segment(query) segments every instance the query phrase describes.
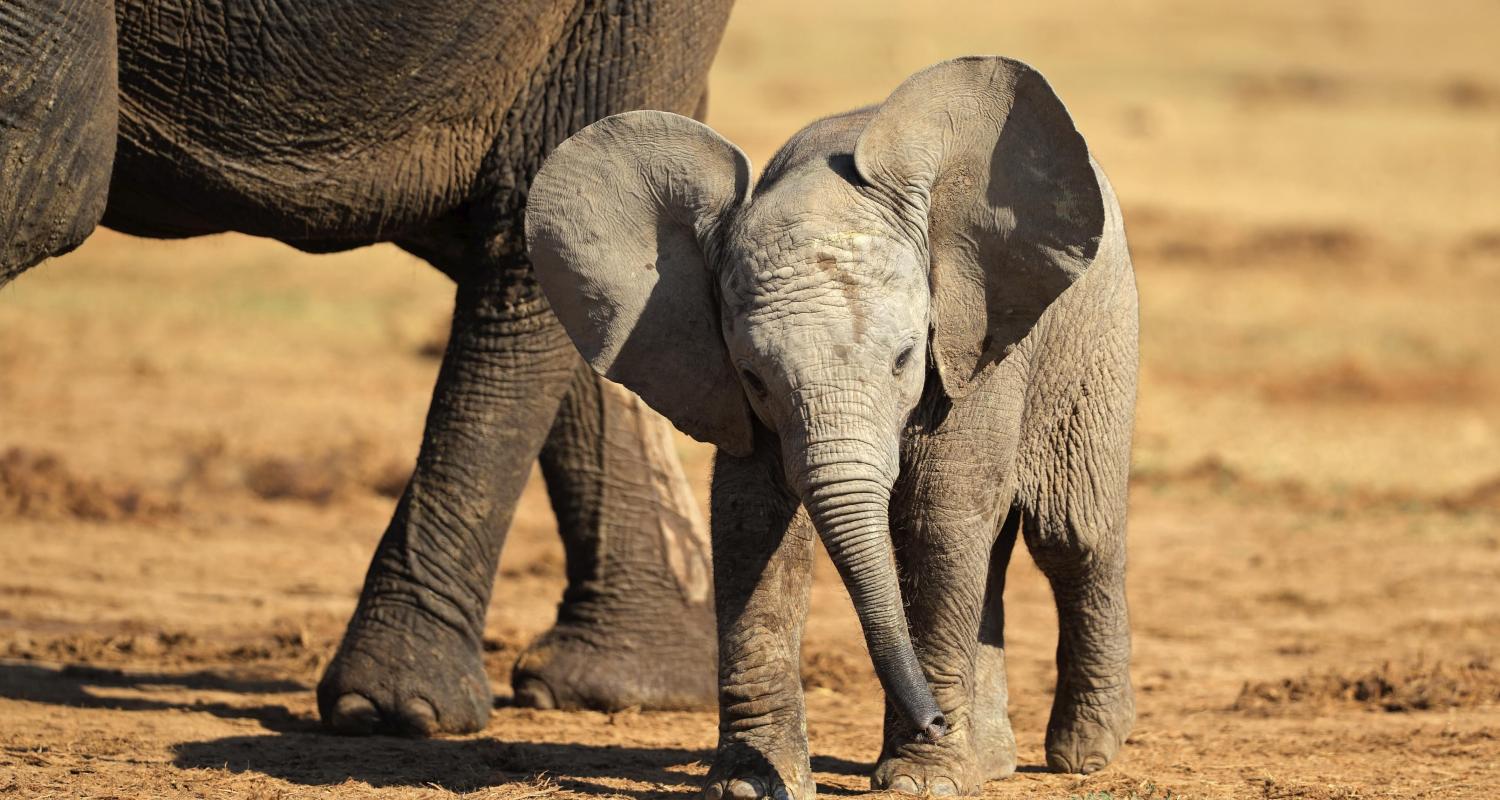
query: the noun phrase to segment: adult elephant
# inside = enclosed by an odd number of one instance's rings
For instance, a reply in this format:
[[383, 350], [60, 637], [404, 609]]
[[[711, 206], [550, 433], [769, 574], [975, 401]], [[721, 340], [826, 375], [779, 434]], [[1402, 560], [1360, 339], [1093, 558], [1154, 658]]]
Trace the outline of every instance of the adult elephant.
[[389, 241], [425, 259], [456, 281], [455, 313], [417, 464], [377, 550], [345, 638], [317, 688], [322, 719], [338, 731], [427, 733], [478, 730], [487, 719], [492, 697], [481, 663], [481, 636], [498, 557], [530, 465], [539, 457], [566, 547], [568, 586], [555, 626], [523, 654], [513, 675], [518, 702], [549, 707], [679, 707], [713, 702], [715, 674], [705, 535], [667, 437], [669, 428], [630, 395], [598, 380], [580, 360], [538, 288], [525, 253], [522, 218], [529, 180], [555, 145], [595, 119], [646, 107], [702, 116], [708, 70], [728, 16], [728, 0], [12, 0], [0, 10], [0, 286], [47, 256], [71, 250], [99, 224], [146, 237], [183, 237], [231, 231], [270, 237], [315, 253]]

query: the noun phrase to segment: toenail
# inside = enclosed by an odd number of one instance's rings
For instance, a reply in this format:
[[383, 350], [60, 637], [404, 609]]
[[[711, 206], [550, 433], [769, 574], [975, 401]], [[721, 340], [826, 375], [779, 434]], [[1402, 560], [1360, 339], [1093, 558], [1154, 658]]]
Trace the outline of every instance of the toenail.
[[557, 708], [557, 704], [554, 696], [549, 687], [543, 682], [533, 678], [525, 678], [515, 684], [514, 691], [514, 702], [515, 706], [548, 710]]
[[891, 781], [889, 787], [892, 790], [912, 794], [918, 794], [919, 790], [916, 782], [912, 777], [905, 775], [897, 775]]
[[758, 781], [751, 779], [736, 779], [729, 782], [726, 794], [733, 800], [757, 800], [765, 795]]
[[953, 796], [958, 794], [956, 786], [951, 779], [944, 777], [938, 777], [928, 781], [928, 790], [931, 795], [936, 796]]
[[380, 715], [374, 704], [367, 698], [357, 693], [347, 693], [339, 698], [333, 710], [331, 724], [338, 731], [356, 734], [368, 734], [374, 732], [380, 721]]
[[704, 788], [702, 794], [703, 800], [721, 800], [724, 793], [724, 788], [722, 782], [713, 782]]
[[438, 726], [437, 716], [434, 708], [429, 702], [421, 698], [410, 698], [401, 705], [401, 712], [398, 717], [402, 733], [407, 735], [430, 736], [437, 732]]

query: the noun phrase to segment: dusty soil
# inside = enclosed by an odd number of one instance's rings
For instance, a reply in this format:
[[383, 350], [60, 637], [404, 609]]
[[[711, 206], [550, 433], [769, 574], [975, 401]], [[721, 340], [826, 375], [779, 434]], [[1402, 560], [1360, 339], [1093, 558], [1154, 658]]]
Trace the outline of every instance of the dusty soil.
[[[949, 4], [937, 15], [916, 4], [757, 0], [741, 4], [716, 68], [711, 121], [761, 164], [789, 133], [816, 116], [877, 99], [913, 70], [953, 54], [1002, 51], [1039, 65], [1068, 102], [1123, 197], [1143, 293], [1144, 360], [1129, 552], [1140, 722], [1115, 765], [1088, 780], [1040, 773], [1055, 627], [1046, 586], [1024, 555], [1014, 560], [1008, 597], [1012, 706], [1023, 771], [985, 789], [990, 797], [1485, 798], [1500, 790], [1500, 360], [1493, 340], [1500, 307], [1500, 70], [1492, 48], [1500, 7], [1478, 0], [1304, 4], [1283, 0], [1215, 9], [1188, 2]], [[311, 689], [351, 610], [369, 554], [415, 453], [451, 288], [434, 271], [388, 247], [317, 258], [239, 236], [160, 244], [105, 232], [0, 295], [0, 797], [473, 797], [690, 796], [712, 755], [713, 713], [555, 713], [506, 708], [507, 672], [520, 647], [549, 624], [562, 587], [561, 557], [543, 491], [533, 482], [506, 549], [489, 622], [487, 663], [503, 702], [481, 735], [428, 741], [336, 738], [318, 731]], [[811, 740], [820, 792], [832, 797], [862, 792], [878, 738], [879, 698], [847, 600], [823, 562], [805, 648]], [[707, 452], [685, 440], [681, 451], [704, 492]]]

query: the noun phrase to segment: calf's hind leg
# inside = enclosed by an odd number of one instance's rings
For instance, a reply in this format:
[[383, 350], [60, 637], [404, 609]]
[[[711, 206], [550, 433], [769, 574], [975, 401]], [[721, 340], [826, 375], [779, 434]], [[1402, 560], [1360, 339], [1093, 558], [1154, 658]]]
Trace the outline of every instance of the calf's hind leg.
[[1060, 772], [1092, 773], [1111, 762], [1134, 723], [1134, 703], [1129, 668], [1131, 641], [1125, 589], [1126, 516], [1133, 381], [1098, 382], [1086, 399], [1104, 404], [1098, 408], [1079, 408], [1067, 416], [1068, 424], [1049, 428], [1059, 437], [1035, 452], [1048, 454], [1041, 464], [1028, 464], [1020, 497], [1022, 533], [1031, 555], [1050, 583], [1058, 613], [1057, 684], [1046, 736], [1048, 768]]
[[1134, 701], [1129, 670], [1130, 636], [1124, 584], [1124, 516], [1116, 523], [1099, 529], [1054, 522], [1022, 523], [1027, 546], [1052, 587], [1058, 614], [1057, 685], [1046, 735], [1047, 766], [1056, 772], [1092, 773], [1109, 764], [1134, 723]]

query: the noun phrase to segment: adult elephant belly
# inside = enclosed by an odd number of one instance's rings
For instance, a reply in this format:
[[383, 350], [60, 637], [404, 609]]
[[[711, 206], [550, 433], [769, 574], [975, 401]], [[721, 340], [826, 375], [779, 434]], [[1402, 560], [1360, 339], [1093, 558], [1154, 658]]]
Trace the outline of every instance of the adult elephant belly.
[[267, 3], [256, 0], [117, 0], [120, 100], [119, 141], [104, 224], [127, 232], [166, 238], [231, 230], [276, 238], [312, 249], [335, 249], [400, 238], [429, 225], [470, 198], [486, 156], [504, 136], [508, 114], [579, 26], [590, 24], [591, 4], [546, 0], [472, 0], [468, 2], [331, 0]]

